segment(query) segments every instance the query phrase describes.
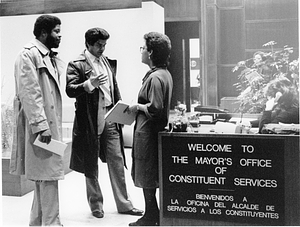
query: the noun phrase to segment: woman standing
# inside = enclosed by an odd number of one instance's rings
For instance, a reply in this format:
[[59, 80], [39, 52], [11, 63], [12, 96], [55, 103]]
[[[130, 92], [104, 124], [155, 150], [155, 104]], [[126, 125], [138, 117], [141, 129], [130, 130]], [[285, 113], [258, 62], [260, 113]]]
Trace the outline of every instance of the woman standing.
[[142, 63], [147, 64], [150, 68], [142, 81], [142, 86], [138, 95], [138, 104], [131, 105], [128, 111], [133, 112], [137, 112], [136, 121], [134, 128], [133, 145], [132, 156], [133, 160], [132, 165], [132, 176], [135, 186], [143, 188], [143, 192], [145, 201], [145, 212], [143, 217], [134, 222], [129, 224], [129, 226], [152, 226], [159, 225], [159, 210], [156, 198], [156, 190], [159, 186], [158, 171], [158, 133], [165, 130], [165, 128], [168, 124], [170, 106], [173, 84], [172, 77], [167, 68], [169, 58], [171, 49], [171, 42], [167, 36], [156, 32], [151, 32], [144, 35], [145, 45], [141, 47]]

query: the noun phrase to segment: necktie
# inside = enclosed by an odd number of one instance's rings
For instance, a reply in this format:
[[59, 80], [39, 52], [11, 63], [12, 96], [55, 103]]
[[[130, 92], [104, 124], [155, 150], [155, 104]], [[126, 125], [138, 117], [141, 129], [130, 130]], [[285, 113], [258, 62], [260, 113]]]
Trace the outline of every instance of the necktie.
[[[58, 76], [57, 70], [57, 66], [55, 60], [56, 59], [54, 59], [57, 54], [57, 52], [51, 51], [50, 50], [49, 56], [55, 72], [56, 76]], [[59, 81], [59, 76], [58, 79]]]
[[57, 54], [56, 52], [52, 51], [50, 51], [49, 54], [50, 59], [52, 64], [53, 64], [54, 67], [56, 67], [56, 64], [54, 58]]
[[[104, 94], [105, 100], [105, 106], [110, 106], [112, 103], [111, 92], [109, 84], [109, 79], [108, 79], [105, 84], [101, 85], [100, 86], [100, 87]], [[108, 76], [107, 70], [105, 70], [103, 62], [100, 60], [102, 59], [96, 58], [96, 64], [98, 67], [99, 73], [103, 73], [107, 75]]]

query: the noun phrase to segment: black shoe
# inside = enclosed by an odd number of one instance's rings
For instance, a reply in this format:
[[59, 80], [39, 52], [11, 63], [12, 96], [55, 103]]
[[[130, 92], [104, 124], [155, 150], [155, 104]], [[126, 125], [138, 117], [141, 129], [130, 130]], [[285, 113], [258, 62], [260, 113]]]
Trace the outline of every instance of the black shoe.
[[143, 215], [143, 211], [141, 210], [139, 210], [135, 208], [134, 208], [131, 210], [123, 212], [118, 212], [121, 214], [134, 215], [138, 216], [142, 216]]
[[129, 226], [159, 226], [159, 221], [154, 219], [148, 219], [143, 217], [139, 219], [135, 222], [129, 223]]
[[97, 211], [93, 211], [92, 214], [94, 217], [99, 218], [103, 218], [104, 216], [104, 212], [103, 211], [95, 210]]

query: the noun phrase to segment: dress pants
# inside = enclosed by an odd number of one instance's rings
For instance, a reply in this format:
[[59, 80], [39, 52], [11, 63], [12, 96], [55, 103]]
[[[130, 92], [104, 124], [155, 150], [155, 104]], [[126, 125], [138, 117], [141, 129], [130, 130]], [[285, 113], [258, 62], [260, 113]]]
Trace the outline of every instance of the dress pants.
[[[106, 123], [104, 132], [107, 133], [107, 147], [106, 160], [112, 189], [114, 197], [118, 212], [124, 212], [133, 209], [133, 205], [129, 198], [127, 191], [125, 179], [124, 164], [124, 160], [121, 151], [120, 136], [115, 123]], [[91, 211], [103, 211], [103, 195], [99, 184], [98, 177], [94, 178], [90, 178], [86, 177], [86, 181], [87, 197], [88, 201]], [[100, 135], [99, 137], [99, 145], [100, 143]]]
[[34, 196], [33, 202], [30, 215], [30, 219], [29, 226], [62, 226], [59, 215], [59, 206], [58, 185], [58, 181], [35, 181], [35, 185]]

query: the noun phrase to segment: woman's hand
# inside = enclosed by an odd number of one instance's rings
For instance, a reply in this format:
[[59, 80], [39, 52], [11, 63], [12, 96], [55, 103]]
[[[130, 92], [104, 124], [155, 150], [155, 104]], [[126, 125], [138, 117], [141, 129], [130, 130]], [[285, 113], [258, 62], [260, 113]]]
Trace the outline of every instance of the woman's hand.
[[277, 92], [275, 96], [276, 97], [268, 97], [268, 101], [266, 102], [266, 106], [265, 111], [272, 111], [274, 107], [275, 106], [276, 106], [279, 99], [282, 95], [282, 93], [281, 92]]
[[127, 113], [130, 113], [128, 114], [133, 113], [137, 113], [138, 111], [138, 104], [132, 104], [134, 105], [130, 105], [127, 109]]
[[127, 109], [127, 112], [130, 113], [138, 113], [136, 112], [141, 111], [145, 112], [147, 107], [148, 106], [141, 104], [132, 104], [134, 105], [130, 105]]

